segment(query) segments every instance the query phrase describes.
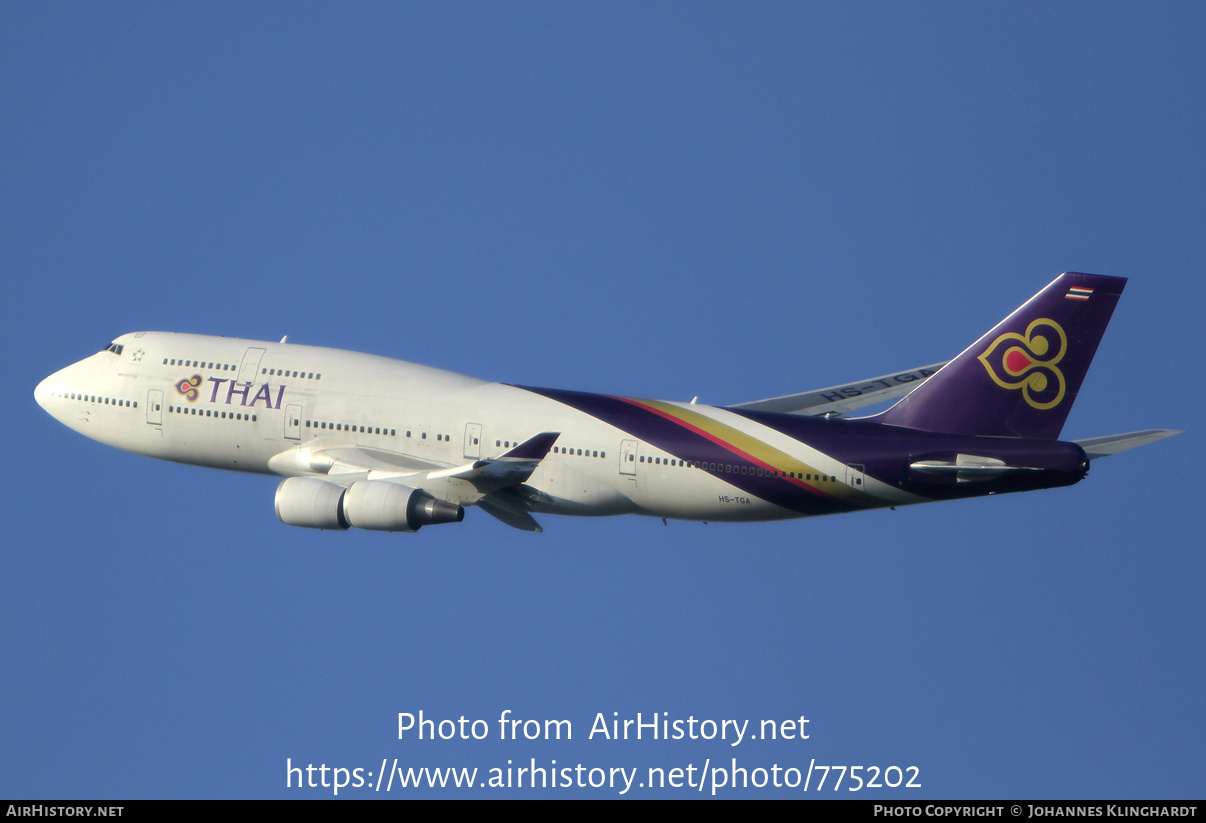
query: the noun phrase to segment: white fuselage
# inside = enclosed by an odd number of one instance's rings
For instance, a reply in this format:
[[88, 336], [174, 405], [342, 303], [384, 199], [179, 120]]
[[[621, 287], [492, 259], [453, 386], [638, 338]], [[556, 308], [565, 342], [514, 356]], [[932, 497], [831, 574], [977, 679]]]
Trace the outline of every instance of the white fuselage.
[[[692, 466], [691, 455], [675, 454], [584, 411], [533, 391], [378, 356], [310, 346], [174, 333], [146, 332], [122, 335], [107, 349], [51, 375], [36, 388], [37, 401], [55, 418], [88, 437], [131, 452], [189, 464], [292, 476], [319, 476], [330, 469], [309, 464], [306, 457], [315, 451], [349, 449], [394, 456], [437, 471], [499, 456], [540, 432], [559, 432], [556, 444], [526, 481], [530, 510], [579, 515], [642, 514], [696, 520], [762, 520], [801, 516], [802, 512], [760, 499], [716, 471]], [[763, 455], [745, 471], [800, 476], [801, 493], [841, 500], [856, 508], [919, 502], [921, 498], [862, 475], [799, 440], [723, 409], [661, 402], [651, 414], [682, 415], [688, 429], [712, 429], [711, 438], [747, 457], [757, 449]]]

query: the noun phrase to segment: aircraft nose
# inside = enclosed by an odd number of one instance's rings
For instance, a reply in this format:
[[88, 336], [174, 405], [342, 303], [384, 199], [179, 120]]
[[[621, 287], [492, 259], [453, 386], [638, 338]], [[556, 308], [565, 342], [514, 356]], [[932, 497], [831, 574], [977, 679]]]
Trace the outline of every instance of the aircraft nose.
[[46, 409], [46, 400], [50, 395], [50, 385], [54, 376], [53, 375], [44, 379], [36, 386], [34, 394], [36, 402], [44, 409]]
[[56, 395], [63, 396], [68, 390], [68, 386], [70, 382], [68, 372], [71, 366], [56, 372], [43, 379], [35, 388], [34, 395], [36, 401], [42, 408], [55, 417], [55, 405], [51, 401]]

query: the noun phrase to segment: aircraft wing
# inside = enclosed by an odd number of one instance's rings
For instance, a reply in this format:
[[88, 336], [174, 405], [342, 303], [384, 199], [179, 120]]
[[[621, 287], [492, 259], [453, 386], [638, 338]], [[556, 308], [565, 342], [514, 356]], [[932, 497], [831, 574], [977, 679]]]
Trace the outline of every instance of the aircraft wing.
[[1157, 429], [1072, 441], [1084, 449], [1090, 460], [1108, 456], [1178, 434], [1183, 433], [1179, 430]]
[[391, 451], [359, 446], [317, 447], [309, 444], [291, 449], [272, 458], [268, 464], [277, 473], [288, 476], [326, 475], [326, 480], [349, 487], [358, 480], [367, 479], [395, 482], [418, 489], [440, 500], [460, 505], [477, 505], [501, 521], [515, 528], [538, 532], [543, 530], [530, 514], [527, 502], [511, 491], [528, 479], [559, 437], [559, 432], [543, 432], [496, 457], [476, 460], [458, 466], [438, 463]]
[[549, 451], [560, 433], [545, 432], [535, 436], [498, 457], [475, 461], [457, 466], [451, 464], [432, 461], [393, 451], [362, 446], [321, 447], [309, 444], [293, 448], [276, 456], [269, 461], [270, 467], [279, 474], [290, 476], [320, 473], [333, 476], [372, 473], [391, 474], [423, 474], [431, 480], [450, 478], [485, 481], [513, 481], [504, 485], [522, 484]]
[[731, 405], [726, 408], [796, 414], [808, 416], [839, 415], [881, 402], [901, 397], [919, 386], [925, 380], [943, 367], [946, 363], [936, 363], [931, 365], [808, 392]]
[[331, 465], [327, 472], [332, 475], [351, 474], [368, 471], [413, 473], [434, 471], [446, 468], [446, 464], [437, 463], [386, 450], [363, 447], [338, 447], [312, 451], [312, 460], [330, 461]]
[[[442, 464], [388, 450], [359, 446], [320, 447], [314, 444], [305, 444], [280, 453], [269, 460], [269, 467], [278, 474], [286, 476], [303, 476], [316, 473], [331, 475], [333, 481], [338, 482], [338, 475], [352, 475], [380, 472], [407, 474], [433, 471], [448, 468], [448, 464]], [[355, 482], [353, 477], [348, 483]]]

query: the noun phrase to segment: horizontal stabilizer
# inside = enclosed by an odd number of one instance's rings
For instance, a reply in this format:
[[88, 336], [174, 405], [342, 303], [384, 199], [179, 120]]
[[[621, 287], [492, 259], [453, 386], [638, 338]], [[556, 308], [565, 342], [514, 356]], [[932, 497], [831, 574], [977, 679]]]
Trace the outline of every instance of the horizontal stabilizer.
[[1179, 430], [1157, 429], [1072, 441], [1083, 448], [1090, 460], [1108, 456], [1178, 434], [1183, 433]]
[[885, 401], [901, 397], [921, 385], [923, 381], [943, 367], [946, 363], [937, 363], [932, 365], [807, 392], [732, 405], [727, 407], [747, 411], [757, 411], [817, 416], [829, 414], [839, 415]]

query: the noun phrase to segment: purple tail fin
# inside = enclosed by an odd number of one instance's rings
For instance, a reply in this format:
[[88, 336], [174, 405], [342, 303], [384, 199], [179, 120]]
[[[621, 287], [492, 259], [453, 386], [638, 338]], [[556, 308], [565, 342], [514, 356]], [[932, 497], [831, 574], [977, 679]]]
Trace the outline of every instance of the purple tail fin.
[[951, 434], [1057, 439], [1124, 287], [1126, 278], [1066, 272], [891, 408], [872, 419], [880, 423]]

